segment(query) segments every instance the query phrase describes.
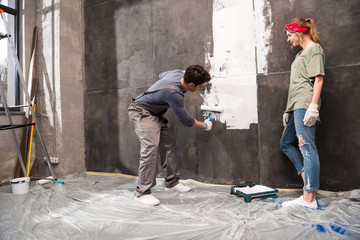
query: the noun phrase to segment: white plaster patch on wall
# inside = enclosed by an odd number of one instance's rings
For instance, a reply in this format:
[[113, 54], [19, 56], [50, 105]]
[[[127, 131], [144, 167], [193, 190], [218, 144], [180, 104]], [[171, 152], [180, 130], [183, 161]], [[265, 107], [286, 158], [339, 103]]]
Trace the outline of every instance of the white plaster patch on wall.
[[[213, 5], [213, 52], [206, 55], [206, 61], [211, 66], [210, 73], [213, 77], [211, 83], [211, 89], [203, 95], [204, 105], [211, 106], [217, 106], [223, 108], [224, 112], [220, 114], [219, 120], [226, 125], [227, 129], [249, 129], [250, 123], [258, 123], [257, 108], [257, 86], [256, 81], [257, 69], [256, 60], [261, 56], [261, 62], [260, 67], [262, 72], [267, 71], [266, 59], [267, 49], [263, 50], [264, 46], [268, 46], [267, 36], [259, 35], [257, 28], [264, 29], [262, 22], [265, 18], [255, 16], [259, 12], [254, 12], [254, 6], [260, 8], [264, 4], [264, 0], [234, 0], [214, 0]], [[258, 48], [258, 54], [256, 54], [256, 48]]]
[[[50, 99], [51, 99], [50, 89], [49, 89], [47, 84], [44, 84], [44, 91], [45, 107], [47, 115], [47, 116], [49, 119], [49, 123], [53, 128], [54, 126], [54, 118], [52, 110], [52, 107]], [[43, 78], [45, 82], [43, 83], [46, 83], [47, 76], [43, 71]]]
[[[44, 62], [46, 70], [42, 74], [42, 79], [43, 79], [45, 107], [47, 116], [49, 119], [49, 124], [54, 128], [54, 114], [52, 108], [52, 101], [51, 103], [53, 88], [54, 88], [53, 83], [53, 79], [52, 48], [53, 44], [52, 35], [52, 29], [51, 27], [52, 15], [49, 13], [42, 15], [42, 39], [43, 43], [48, 43], [43, 45], [42, 51], [44, 56], [45, 61]], [[44, 0], [43, 4], [43, 8], [46, 8], [48, 6]]]
[[[60, 0], [56, 0], [54, 3], [48, 0], [43, 0], [43, 9], [48, 9], [53, 4], [55, 6], [53, 10], [55, 12], [49, 11], [44, 11], [44, 15], [42, 17], [42, 36], [43, 44], [44, 42], [42, 51], [44, 56], [45, 62], [46, 70], [43, 74], [43, 83], [45, 95], [45, 107], [47, 115], [49, 119], [49, 123], [53, 128], [57, 123], [60, 127], [60, 131], [62, 131], [61, 99], [61, 87], [60, 64], [60, 10], [59, 8]], [[54, 122], [58, 119], [58, 123]]]
[[255, 33], [257, 52], [257, 58], [258, 74], [268, 74], [268, 69], [267, 56], [271, 50], [271, 46], [270, 42], [271, 38], [271, 31], [273, 24], [271, 17], [271, 6], [268, 0], [254, 0], [254, 6], [255, 28]]
[[60, 37], [60, 0], [55, 0], [54, 2], [55, 6], [54, 13], [54, 48], [55, 46], [54, 52], [55, 58], [54, 56], [55, 66], [55, 73], [54, 71], [55, 79], [55, 93], [56, 103], [55, 101], [56, 114], [58, 122], [60, 129], [59, 129], [61, 134], [62, 130], [62, 123], [61, 92], [61, 83], [60, 66], [61, 68], [60, 59], [60, 44], [61, 46]]

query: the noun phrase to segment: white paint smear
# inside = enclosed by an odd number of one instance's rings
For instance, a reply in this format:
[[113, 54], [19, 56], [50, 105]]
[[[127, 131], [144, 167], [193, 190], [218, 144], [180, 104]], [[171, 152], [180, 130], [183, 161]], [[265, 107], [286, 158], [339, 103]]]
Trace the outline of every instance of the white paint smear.
[[[42, 16], [42, 35], [43, 43], [48, 43], [43, 45], [42, 51], [44, 56], [46, 70], [43, 74], [43, 82], [45, 98], [45, 106], [47, 115], [49, 118], [49, 124], [53, 127], [58, 124], [60, 128], [60, 132], [62, 132], [62, 122], [61, 99], [61, 86], [60, 63], [60, 10], [59, 8], [60, 0], [50, 1], [52, 0], [43, 0], [43, 7], [45, 12]], [[53, 10], [54, 14], [50, 11], [45, 11], [45, 9], [54, 6], [56, 7]]]
[[271, 18], [271, 8], [269, 0], [254, 0], [254, 5], [255, 29], [255, 33], [257, 52], [257, 62], [258, 74], [268, 74], [268, 69], [267, 56], [271, 49], [270, 43], [271, 37], [271, 31], [273, 24]]
[[220, 114], [220, 121], [226, 124], [227, 129], [249, 129], [250, 123], [258, 123], [257, 108], [257, 86], [256, 81], [257, 69], [266, 74], [267, 70], [267, 66], [266, 57], [269, 51], [269, 41], [270, 35], [265, 30], [265, 22], [266, 18], [270, 19], [270, 16], [257, 16], [262, 14], [265, 6], [265, 0], [254, 0], [214, 0], [213, 5], [213, 53], [208, 52], [206, 55], [206, 60], [211, 66], [210, 73], [213, 77], [211, 81], [211, 90], [203, 95], [204, 105], [211, 106], [217, 106], [223, 108], [224, 112]]

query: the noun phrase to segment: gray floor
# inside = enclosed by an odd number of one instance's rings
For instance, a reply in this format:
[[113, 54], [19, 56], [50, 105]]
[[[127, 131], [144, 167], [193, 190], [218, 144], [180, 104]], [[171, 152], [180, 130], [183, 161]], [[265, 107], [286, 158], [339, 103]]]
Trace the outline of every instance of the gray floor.
[[320, 192], [319, 199], [320, 208], [316, 210], [298, 207], [283, 208], [279, 205], [284, 200], [297, 197], [301, 194], [301, 190], [295, 191], [288, 191], [280, 190], [277, 198], [263, 200], [257, 199], [253, 200], [249, 203], [245, 203], [244, 199], [230, 194], [230, 186], [211, 186], [189, 181], [182, 182], [194, 188], [191, 192], [184, 194], [164, 192], [164, 181], [158, 180], [157, 185], [153, 190], [153, 195], [161, 200], [161, 205], [154, 207], [144, 206], [134, 200], [133, 191], [136, 185], [136, 178], [127, 177], [119, 175], [105, 176], [82, 173], [63, 178], [64, 184], [52, 183], [41, 185], [31, 182], [29, 194], [19, 195], [12, 194], [10, 185], [0, 187], [0, 239], [160, 239], [182, 240], [191, 239], [217, 240], [224, 239], [360, 239], [360, 189], [349, 192], [333, 193]]

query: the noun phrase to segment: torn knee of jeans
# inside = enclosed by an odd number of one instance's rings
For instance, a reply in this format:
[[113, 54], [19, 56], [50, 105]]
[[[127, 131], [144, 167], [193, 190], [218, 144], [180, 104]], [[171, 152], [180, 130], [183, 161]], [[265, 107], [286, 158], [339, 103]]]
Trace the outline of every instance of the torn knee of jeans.
[[302, 135], [298, 135], [297, 137], [298, 137], [299, 146], [302, 146], [307, 143], [303, 140]]
[[303, 169], [297, 172], [299, 174], [297, 175], [301, 175], [304, 171], [304, 168], [301, 168]]

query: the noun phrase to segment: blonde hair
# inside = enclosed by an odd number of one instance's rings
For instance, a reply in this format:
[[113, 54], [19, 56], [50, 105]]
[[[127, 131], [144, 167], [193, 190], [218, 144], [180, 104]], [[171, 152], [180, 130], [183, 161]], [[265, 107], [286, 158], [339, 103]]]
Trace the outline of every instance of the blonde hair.
[[[313, 42], [321, 44], [320, 43], [320, 39], [318, 35], [318, 31], [317, 31], [315, 23], [313, 19], [309, 18], [304, 19], [302, 18], [294, 18], [289, 22], [292, 23], [306, 26], [310, 28], [309, 34], [310, 38]], [[303, 36], [306, 34], [304, 33], [286, 29], [285, 34], [287, 30], [289, 32], [295, 33], [299, 36], [301, 43], [303, 40]]]

